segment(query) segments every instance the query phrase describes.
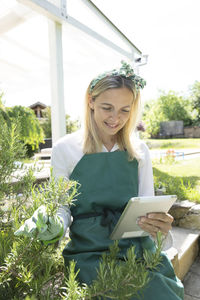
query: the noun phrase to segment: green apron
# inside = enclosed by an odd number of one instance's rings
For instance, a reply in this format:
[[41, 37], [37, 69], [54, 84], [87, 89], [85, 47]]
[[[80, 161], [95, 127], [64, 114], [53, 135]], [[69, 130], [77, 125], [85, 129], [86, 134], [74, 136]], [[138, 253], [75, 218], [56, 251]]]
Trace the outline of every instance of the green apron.
[[[126, 204], [130, 198], [138, 195], [138, 163], [136, 160], [128, 161], [127, 151], [115, 151], [84, 155], [78, 163], [71, 174], [70, 179], [78, 181], [80, 184], [79, 194], [75, 203], [71, 208], [72, 215], [74, 219], [70, 229], [70, 241], [63, 251], [63, 255], [65, 262], [65, 266], [69, 265], [70, 260], [75, 260], [77, 271], [79, 268], [78, 278], [81, 283], [91, 284], [92, 280], [96, 278], [96, 270], [103, 252], [107, 251], [112, 242], [109, 238], [111, 232]], [[171, 263], [163, 252], [163, 258], [159, 270], [151, 273], [151, 280], [144, 292], [144, 299], [153, 300], [156, 298], [164, 300], [178, 300], [183, 299], [183, 287], [180, 281], [176, 278]], [[135, 245], [136, 256], [141, 256], [144, 248], [154, 251], [154, 242], [148, 237], [142, 237], [140, 238], [129, 238], [119, 240], [119, 249], [120, 247], [119, 259], [123, 259], [129, 247]]]

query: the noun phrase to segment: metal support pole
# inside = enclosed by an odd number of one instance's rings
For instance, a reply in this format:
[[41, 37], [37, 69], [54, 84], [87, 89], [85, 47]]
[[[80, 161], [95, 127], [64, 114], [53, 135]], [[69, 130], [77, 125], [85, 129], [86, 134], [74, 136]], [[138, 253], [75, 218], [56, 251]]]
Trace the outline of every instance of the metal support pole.
[[63, 64], [62, 41], [62, 25], [52, 20], [48, 20], [49, 34], [49, 40], [50, 62], [50, 66], [51, 88], [51, 109], [52, 131], [52, 140], [54, 144], [58, 139], [66, 134], [65, 116], [64, 97], [64, 87], [63, 68]]
[[67, 9], [66, 0], [60, 0], [61, 14], [63, 17], [67, 18]]

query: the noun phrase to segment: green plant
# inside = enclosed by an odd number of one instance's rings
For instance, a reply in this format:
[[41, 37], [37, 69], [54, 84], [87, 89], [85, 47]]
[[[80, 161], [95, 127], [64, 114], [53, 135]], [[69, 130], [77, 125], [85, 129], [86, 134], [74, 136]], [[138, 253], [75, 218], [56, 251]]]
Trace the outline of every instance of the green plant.
[[[54, 245], [44, 246], [41, 242], [36, 239], [30, 239], [26, 237], [15, 237], [13, 233], [26, 219], [31, 217], [36, 208], [42, 204], [46, 206], [51, 216], [55, 214], [59, 204], [66, 203], [70, 204], [75, 199], [76, 187], [76, 183], [72, 182], [67, 182], [62, 179], [58, 181], [52, 180], [44, 185], [32, 188], [32, 192], [29, 198], [25, 200], [23, 197], [15, 198], [14, 202], [4, 211], [4, 223], [6, 227], [1, 224], [0, 244], [1, 244], [0, 260], [2, 263], [0, 269], [0, 294], [5, 300], [8, 293], [10, 298], [15, 296], [19, 299], [24, 299], [24, 295], [34, 296], [46, 299], [47, 295], [54, 295], [54, 300], [58, 295], [60, 290], [55, 288], [56, 284], [64, 284], [64, 266], [61, 253], [61, 247], [58, 248]], [[7, 238], [5, 243], [5, 236]]]
[[[1, 263], [0, 272], [0, 299], [23, 299], [27, 296], [34, 296], [38, 299], [77, 299], [93, 299], [96, 297], [104, 297], [108, 296], [112, 298], [118, 294], [119, 299], [130, 299], [130, 295], [134, 295], [141, 291], [149, 281], [149, 270], [155, 268], [160, 262], [161, 243], [158, 243], [157, 251], [154, 253], [149, 253], [145, 249], [143, 259], [137, 259], [134, 251], [134, 247], [130, 248], [127, 253], [127, 259], [119, 263], [117, 259], [117, 254], [119, 249], [115, 243], [111, 248], [111, 252], [103, 255], [102, 262], [100, 263], [97, 280], [90, 286], [80, 286], [76, 280], [73, 262], [69, 272], [69, 277], [65, 276], [65, 272], [64, 265], [61, 253], [62, 247], [57, 248], [53, 245], [45, 246], [39, 241], [25, 237], [14, 237], [13, 232], [20, 226], [23, 221], [31, 216], [33, 212], [39, 205], [44, 204], [48, 207], [50, 214], [55, 214], [59, 203], [72, 204], [76, 194], [77, 184], [72, 182], [67, 182], [61, 179], [59, 182], [53, 180], [45, 184], [45, 187], [40, 186], [32, 189], [32, 195], [24, 203], [23, 199], [15, 199], [14, 203], [10, 205], [4, 213], [4, 222], [5, 226], [1, 223], [0, 243], [1, 247], [0, 258]], [[123, 285], [119, 284], [123, 281]]]
[[189, 100], [184, 98], [173, 91], [166, 93], [162, 90], [158, 99], [146, 104], [144, 108], [144, 114], [143, 118], [146, 125], [146, 130], [152, 137], [157, 136], [160, 130], [160, 122], [164, 121], [183, 120], [184, 125], [192, 125], [192, 108]]
[[192, 107], [194, 111], [195, 115], [195, 125], [200, 125], [200, 82], [196, 81], [195, 82], [191, 88], [190, 89], [190, 93], [191, 93], [190, 97], [192, 102]]
[[0, 92], [0, 108], [3, 109], [4, 109], [4, 104], [5, 104], [3, 99], [4, 93], [2, 92]]
[[176, 159], [176, 155], [174, 149], [169, 149], [165, 152], [163, 152], [161, 153], [159, 158], [155, 159], [154, 158], [154, 163], [156, 163], [156, 162], [160, 164], [166, 164], [170, 165], [175, 164], [177, 163]]
[[[33, 213], [41, 204], [45, 205], [50, 215], [55, 214], [60, 204], [75, 205], [78, 186], [77, 182], [66, 181], [62, 178], [56, 181], [53, 177], [50, 181], [38, 186], [33, 185], [34, 176], [27, 171], [20, 179], [21, 194], [18, 189], [12, 189], [8, 183], [12, 183], [12, 173], [16, 168], [15, 160], [19, 153], [24, 154], [23, 144], [19, 143], [19, 135], [18, 128], [13, 125], [9, 128], [6, 122], [0, 122], [1, 146], [4, 155], [0, 155], [0, 172], [4, 189], [0, 196], [0, 296], [0, 300], [8, 299], [19, 300], [50, 300], [67, 299], [71, 300], [86, 299], [105, 299], [108, 295], [111, 299], [117, 296], [120, 299], [130, 299], [132, 295], [141, 294], [144, 287], [150, 279], [149, 272], [160, 264], [161, 260], [160, 252], [162, 239], [158, 237], [158, 245], [155, 253], [150, 253], [145, 250], [142, 258], [136, 258], [134, 247], [130, 248], [127, 253], [127, 258], [120, 263], [117, 259], [118, 247], [116, 243], [111, 247], [110, 252], [104, 254], [99, 267], [98, 276], [91, 286], [84, 285], [80, 285], [77, 280], [77, 274], [74, 270], [74, 263], [72, 262], [69, 272], [69, 277], [66, 273], [62, 256], [62, 247], [68, 242], [66, 237], [60, 245], [54, 244], [46, 246], [36, 238], [30, 238], [22, 236], [15, 237], [14, 233]], [[7, 159], [11, 161], [8, 164], [4, 163]], [[4, 173], [8, 175], [3, 177]]]
[[3, 119], [7, 124], [9, 128], [13, 124], [18, 123], [18, 134], [20, 138], [20, 142], [26, 145], [25, 148], [28, 155], [30, 156], [33, 154], [34, 150], [38, 149], [39, 145], [39, 143], [43, 142], [44, 134], [39, 122], [34, 113], [31, 109], [21, 106], [15, 106], [11, 108], [0, 108], [0, 114]]
[[[49, 107], [47, 107], [43, 112], [44, 119], [41, 119], [40, 121], [41, 127], [42, 127], [44, 132], [45, 138], [51, 138], [52, 134], [51, 129], [51, 108]], [[79, 121], [77, 120], [73, 121], [71, 120], [69, 115], [67, 115], [65, 116], [66, 122], [66, 131], [67, 133], [71, 133], [77, 130], [80, 126]]]
[[13, 123], [9, 126], [5, 121], [3, 117], [0, 114], [0, 205], [1, 203], [1, 199], [4, 199], [4, 197], [10, 197], [14, 194], [18, 193], [23, 189], [29, 189], [34, 179], [33, 177], [33, 173], [31, 168], [24, 173], [24, 175], [20, 175], [19, 172], [23, 168], [23, 164], [19, 163], [19, 160], [25, 158], [25, 149], [24, 145], [21, 141], [19, 130], [20, 124], [17, 122]]
[[71, 133], [79, 129], [80, 127], [80, 125], [79, 120], [71, 120], [70, 116], [66, 114], [65, 119], [66, 117], [66, 131], [67, 133]]
[[63, 300], [68, 300], [66, 299], [75, 300], [98, 299], [116, 299], [121, 300], [130, 299], [134, 296], [139, 296], [142, 300], [142, 291], [150, 280], [149, 274], [150, 270], [154, 270], [157, 269], [162, 260], [160, 254], [162, 246], [162, 236], [160, 231], [157, 236], [157, 247], [155, 252], [151, 253], [144, 249], [143, 259], [136, 258], [134, 247], [130, 247], [127, 251], [127, 258], [120, 262], [116, 259], [119, 251], [118, 242], [116, 242], [110, 246], [110, 251], [102, 256], [102, 260], [99, 266], [97, 278], [90, 286], [80, 285], [76, 279], [78, 272], [75, 272], [75, 263], [72, 261], [68, 270], [68, 276], [62, 297]]
[[40, 121], [40, 124], [43, 130], [45, 138], [51, 138], [52, 134], [51, 131], [51, 111], [50, 107], [48, 107], [43, 110], [43, 117]]
[[144, 107], [144, 110], [143, 119], [146, 126], [146, 132], [152, 137], [157, 136], [160, 130], [160, 122], [165, 120], [162, 112], [161, 113], [160, 108], [157, 102], [157, 101], [154, 100], [149, 103], [146, 103]]
[[[160, 171], [164, 168], [165, 169], [166, 164], [164, 165], [156, 164], [156, 168], [155, 165], [153, 169], [154, 175], [154, 183], [155, 189], [157, 189], [163, 187], [165, 188], [165, 194], [173, 194], [177, 195], [178, 200], [188, 200], [200, 203], [200, 195], [199, 184], [200, 182], [198, 177], [192, 176], [180, 176], [174, 176], [172, 175], [166, 171]], [[173, 167], [174, 169], [174, 164]]]

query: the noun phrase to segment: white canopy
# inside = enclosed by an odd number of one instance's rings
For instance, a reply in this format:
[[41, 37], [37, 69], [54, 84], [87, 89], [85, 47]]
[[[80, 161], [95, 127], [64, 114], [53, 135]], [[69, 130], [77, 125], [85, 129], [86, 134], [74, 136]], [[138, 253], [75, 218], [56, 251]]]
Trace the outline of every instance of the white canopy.
[[[82, 106], [84, 95], [88, 85], [92, 78], [100, 72], [111, 69], [119, 65], [121, 59], [125, 58], [134, 63], [135, 59], [142, 57], [141, 51], [121, 33], [119, 29], [96, 8], [90, 0], [67, 0], [66, 12], [62, 13], [62, 17], [57, 19], [62, 25], [62, 37], [63, 61], [64, 76], [63, 78], [64, 88], [65, 112], [72, 116], [81, 116]], [[40, 101], [48, 105], [51, 105], [51, 86], [58, 83], [50, 83], [50, 70], [48, 24], [48, 18], [28, 6], [23, 5], [15, 0], [1, 0], [0, 7], [0, 88], [5, 94], [6, 106], [21, 104], [23, 99], [23, 105], [28, 106], [35, 102]], [[60, 10], [64, 2], [59, 0], [50, 0], [48, 4], [52, 4]], [[19, 2], [41, 2], [46, 3], [46, 0], [41, 1], [35, 0], [22, 0]], [[54, 141], [64, 133], [57, 133]], [[60, 122], [57, 118], [54, 122]], [[54, 123], [54, 127], [58, 125]], [[53, 24], [58, 24], [53, 21]], [[51, 33], [50, 40], [52, 41]], [[63, 107], [62, 112], [64, 116]]]

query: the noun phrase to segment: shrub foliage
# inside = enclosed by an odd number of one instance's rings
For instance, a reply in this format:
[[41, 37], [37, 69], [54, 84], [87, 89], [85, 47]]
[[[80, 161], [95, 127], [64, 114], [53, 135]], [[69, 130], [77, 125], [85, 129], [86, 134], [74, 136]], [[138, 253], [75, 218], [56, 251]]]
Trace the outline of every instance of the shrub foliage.
[[[45, 138], [50, 138], [52, 137], [51, 124], [51, 109], [52, 108], [48, 107], [43, 111], [43, 116], [44, 118], [40, 120], [40, 123], [42, 128], [44, 132]], [[71, 120], [69, 115], [67, 115], [65, 116], [66, 124], [66, 130], [67, 134], [71, 133], [77, 130], [80, 126], [79, 121], [77, 120], [73, 121]]]
[[30, 108], [21, 106], [7, 107], [5, 107], [3, 99], [3, 93], [0, 93], [0, 112], [1, 122], [6, 123], [10, 129], [13, 125], [14, 127], [17, 122], [18, 130], [18, 134], [19, 142], [25, 144], [26, 153], [30, 156], [32, 155], [34, 150], [38, 149], [40, 143], [44, 141], [44, 136], [43, 131], [37, 118], [34, 113]]
[[19, 188], [13, 188], [13, 171], [19, 171], [18, 167], [15, 162], [20, 155], [23, 156], [25, 150], [23, 145], [20, 141], [20, 135], [17, 125], [9, 127], [6, 122], [0, 122], [0, 175], [1, 183], [0, 206], [0, 300], [10, 299], [17, 300], [33, 300], [38, 299], [45, 300], [56, 299], [73, 300], [96, 299], [106, 299], [107, 296], [111, 299], [130, 299], [134, 295], [141, 294], [146, 285], [150, 281], [149, 271], [156, 268], [160, 262], [161, 258], [160, 254], [161, 248], [161, 238], [159, 235], [157, 249], [155, 253], [144, 252], [143, 258], [138, 259], [135, 254], [134, 247], [128, 249], [127, 256], [124, 261], [119, 262], [117, 259], [119, 249], [116, 242], [111, 247], [109, 252], [104, 254], [98, 270], [98, 276], [91, 286], [81, 285], [78, 282], [75, 270], [75, 264], [72, 260], [69, 270], [66, 272], [61, 252], [63, 247], [67, 242], [66, 237], [61, 244], [57, 244], [45, 246], [42, 242], [37, 240], [37, 232], [35, 238], [31, 238], [20, 236], [16, 237], [14, 233], [24, 222], [28, 218], [30, 218], [35, 210], [42, 204], [46, 206], [48, 211], [49, 215], [55, 214], [59, 205], [62, 204], [75, 205], [78, 186], [76, 182], [69, 181], [67, 182], [62, 179], [55, 181], [53, 177], [50, 181], [45, 184], [37, 186], [33, 185], [34, 180], [33, 171], [23, 170], [23, 175], [16, 177], [20, 182]]
[[192, 124], [192, 117], [191, 113], [192, 109], [191, 104], [188, 100], [179, 95], [173, 91], [167, 92], [169, 93], [161, 92], [160, 97], [156, 100], [146, 103], [144, 110], [144, 117], [143, 117], [146, 127], [147, 132], [153, 137], [157, 136], [160, 130], [160, 122], [165, 121], [183, 120], [185, 126]]

